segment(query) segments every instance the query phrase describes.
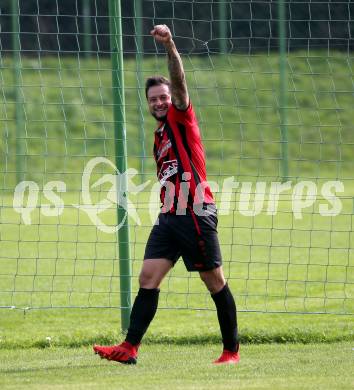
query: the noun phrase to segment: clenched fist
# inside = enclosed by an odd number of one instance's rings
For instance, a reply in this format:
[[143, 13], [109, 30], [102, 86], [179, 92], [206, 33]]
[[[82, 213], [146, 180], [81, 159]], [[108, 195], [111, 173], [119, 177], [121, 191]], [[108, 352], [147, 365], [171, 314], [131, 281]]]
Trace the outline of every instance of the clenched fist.
[[172, 35], [170, 30], [168, 26], [166, 25], [156, 25], [152, 31], [151, 29], [151, 34], [155, 39], [156, 41], [161, 43], [165, 45], [166, 44], [170, 43], [172, 40]]

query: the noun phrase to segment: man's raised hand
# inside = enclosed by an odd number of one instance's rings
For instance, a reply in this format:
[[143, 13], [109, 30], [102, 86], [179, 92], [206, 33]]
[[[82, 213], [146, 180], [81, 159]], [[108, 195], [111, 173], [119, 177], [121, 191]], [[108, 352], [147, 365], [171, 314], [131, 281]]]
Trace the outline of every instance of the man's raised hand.
[[156, 25], [150, 33], [152, 33], [151, 34], [157, 42], [159, 42], [165, 45], [166, 44], [170, 43], [172, 40], [172, 35], [170, 30], [168, 26], [166, 25]]
[[167, 52], [168, 67], [171, 85], [170, 87], [172, 103], [180, 110], [187, 110], [189, 103], [189, 98], [182, 61], [177, 49], [173, 41], [171, 32], [168, 26], [164, 25], [155, 25], [151, 33], [155, 40], [163, 44]]

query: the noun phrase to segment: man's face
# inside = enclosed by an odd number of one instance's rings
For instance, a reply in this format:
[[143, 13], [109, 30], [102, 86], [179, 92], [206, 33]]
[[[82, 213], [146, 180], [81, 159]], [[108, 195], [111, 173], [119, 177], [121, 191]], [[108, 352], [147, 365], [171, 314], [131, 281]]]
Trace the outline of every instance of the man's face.
[[150, 112], [158, 121], [166, 119], [168, 109], [172, 102], [171, 97], [170, 91], [168, 86], [164, 84], [160, 84], [162, 85], [153, 86], [148, 89], [147, 96], [147, 100]]

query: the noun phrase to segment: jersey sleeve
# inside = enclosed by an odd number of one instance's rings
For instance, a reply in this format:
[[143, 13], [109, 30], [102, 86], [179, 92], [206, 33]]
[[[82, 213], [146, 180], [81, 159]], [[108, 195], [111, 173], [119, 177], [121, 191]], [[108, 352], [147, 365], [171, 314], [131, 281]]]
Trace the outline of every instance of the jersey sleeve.
[[192, 103], [190, 101], [188, 108], [185, 110], [180, 110], [172, 104], [169, 110], [167, 119], [173, 122], [183, 125], [187, 130], [187, 134], [186, 134], [191, 141], [200, 141], [200, 132], [197, 118], [196, 117]]

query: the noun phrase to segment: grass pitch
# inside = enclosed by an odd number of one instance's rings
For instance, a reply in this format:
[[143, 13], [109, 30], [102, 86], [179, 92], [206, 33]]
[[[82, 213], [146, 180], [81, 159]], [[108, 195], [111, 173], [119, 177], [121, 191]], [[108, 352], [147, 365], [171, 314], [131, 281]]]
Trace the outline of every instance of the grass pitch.
[[352, 389], [354, 385], [352, 369], [354, 361], [353, 343], [337, 343], [339, 344], [281, 345], [243, 345], [241, 351], [241, 362], [236, 366], [215, 366], [210, 363], [220, 354], [220, 347], [215, 345], [186, 345], [182, 346], [168, 345], [142, 345], [137, 366], [126, 366], [100, 359], [92, 353], [92, 349], [87, 347], [75, 349], [55, 348], [19, 350], [1, 350], [0, 385], [2, 389], [18, 389], [24, 386], [28, 389], [103, 389], [111, 388], [124, 390], [139, 389], [149, 390], [162, 389], [176, 390], [247, 389], [292, 389], [297, 390], [306, 389], [337, 390]]
[[[234, 208], [230, 216], [220, 218], [219, 231], [226, 272], [240, 311], [239, 319], [242, 348], [241, 364], [236, 367], [213, 367], [210, 362], [220, 354], [219, 329], [211, 300], [198, 277], [187, 274], [182, 264], [177, 265], [162, 287], [160, 309], [146, 336], [137, 367], [127, 367], [100, 360], [90, 350], [93, 343], [115, 343], [121, 339], [119, 313], [119, 277], [117, 236], [100, 232], [83, 213], [71, 205], [80, 203], [81, 176], [85, 165], [91, 157], [104, 156], [114, 162], [114, 143], [112, 113], [111, 66], [108, 58], [77, 61], [73, 58], [24, 58], [22, 71], [24, 106], [26, 114], [25, 154], [26, 179], [37, 181], [41, 195], [32, 215], [32, 225], [24, 225], [12, 206], [16, 175], [15, 109], [11, 59], [2, 59], [0, 73], [4, 88], [1, 95], [0, 120], [3, 127], [0, 143], [1, 158], [0, 261], [0, 306], [18, 308], [0, 310], [0, 389], [62, 389], [71, 388], [168, 389], [353, 389], [353, 317], [338, 314], [353, 313], [353, 277], [354, 255], [353, 214], [353, 116], [351, 87], [352, 65], [345, 53], [312, 52], [289, 54], [288, 104], [289, 176], [295, 182], [302, 179], [314, 180], [318, 185], [327, 180], [342, 180], [345, 185], [342, 213], [336, 217], [320, 217], [317, 200], [300, 221], [291, 216], [288, 194], [281, 198], [279, 214], [267, 216], [264, 209], [257, 217], [244, 217]], [[192, 57], [184, 58], [192, 99], [197, 111], [206, 151], [209, 179], [219, 181], [230, 175], [241, 181], [279, 181], [281, 176], [281, 137], [278, 113], [278, 57], [271, 54], [267, 56]], [[155, 179], [155, 168], [151, 154], [153, 121], [144, 108], [146, 134], [139, 133], [135, 63], [129, 58], [125, 63], [127, 115], [128, 165], [143, 171], [142, 180]], [[144, 194], [136, 201], [141, 212], [142, 225], [131, 224], [132, 283], [135, 290], [142, 254], [151, 223], [147, 215], [148, 196]], [[41, 213], [43, 187], [49, 180], [66, 180], [65, 212], [59, 217], [44, 217]], [[165, 58], [144, 60], [145, 76], [165, 70]], [[337, 313], [327, 315], [257, 314], [251, 311], [318, 312]], [[113, 206], [102, 219], [110, 226], [116, 223], [116, 211]], [[93, 195], [96, 202], [106, 197], [108, 188], [100, 188]], [[63, 309], [66, 307], [117, 307], [113, 309]], [[28, 310], [35, 307], [59, 307], [55, 310]]]

